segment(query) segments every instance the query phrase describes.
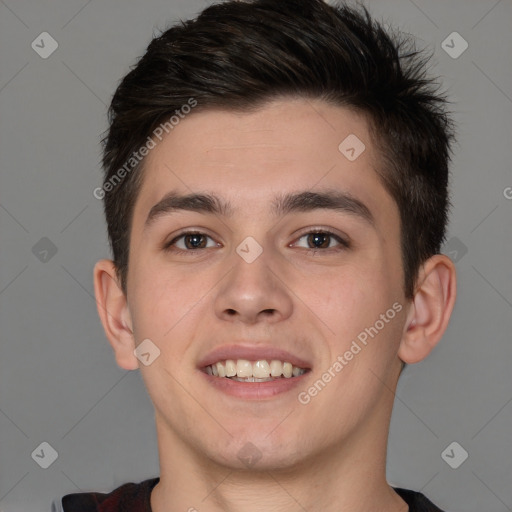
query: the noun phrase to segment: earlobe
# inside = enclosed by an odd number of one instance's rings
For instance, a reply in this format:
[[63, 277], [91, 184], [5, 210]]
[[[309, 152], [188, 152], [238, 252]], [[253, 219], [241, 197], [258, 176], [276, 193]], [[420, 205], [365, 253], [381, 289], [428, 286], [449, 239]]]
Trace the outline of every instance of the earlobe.
[[418, 278], [416, 290], [406, 321], [398, 353], [398, 357], [407, 364], [412, 364], [420, 361], [427, 357], [440, 340], [446, 330], [456, 300], [456, 273], [454, 264], [446, 255], [438, 254], [428, 259], [422, 267]]
[[115, 264], [110, 260], [104, 259], [97, 262], [94, 268], [94, 286], [98, 313], [106, 335], [114, 351], [117, 364], [122, 368], [128, 370], [134, 370], [139, 367], [137, 359], [134, 354], [135, 344], [133, 333], [132, 319], [128, 306], [126, 297], [122, 290], [117, 278]]

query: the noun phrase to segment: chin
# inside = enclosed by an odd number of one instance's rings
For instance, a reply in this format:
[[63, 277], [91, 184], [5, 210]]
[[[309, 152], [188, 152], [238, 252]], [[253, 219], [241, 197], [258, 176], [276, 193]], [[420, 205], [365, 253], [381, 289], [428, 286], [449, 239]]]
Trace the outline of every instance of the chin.
[[212, 459], [217, 463], [230, 469], [259, 471], [286, 470], [301, 462], [305, 457], [304, 447], [288, 432], [280, 436], [273, 434], [269, 435], [272, 429], [264, 429], [252, 427], [237, 435], [232, 429], [233, 437], [230, 437], [226, 446], [212, 445], [209, 450]]

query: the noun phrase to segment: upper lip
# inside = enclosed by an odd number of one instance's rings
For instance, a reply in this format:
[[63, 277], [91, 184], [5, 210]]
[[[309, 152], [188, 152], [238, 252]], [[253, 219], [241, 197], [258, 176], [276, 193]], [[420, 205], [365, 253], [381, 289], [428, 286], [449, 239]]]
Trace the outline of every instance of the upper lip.
[[224, 345], [216, 348], [199, 360], [198, 368], [204, 368], [217, 362], [232, 359], [230, 360], [244, 359], [252, 361], [265, 360], [269, 361], [274, 360], [279, 360], [284, 362], [288, 362], [297, 367], [307, 369], [311, 369], [311, 364], [287, 351], [274, 346], [250, 345], [236, 345]]

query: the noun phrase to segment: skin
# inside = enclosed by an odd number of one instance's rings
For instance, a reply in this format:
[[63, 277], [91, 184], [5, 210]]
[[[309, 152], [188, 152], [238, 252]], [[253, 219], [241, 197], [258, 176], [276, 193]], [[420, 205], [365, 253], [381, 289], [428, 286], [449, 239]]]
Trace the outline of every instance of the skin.
[[[364, 119], [345, 108], [311, 100], [289, 98], [272, 101], [254, 113], [235, 114], [217, 109], [190, 114], [147, 155], [143, 185], [135, 205], [131, 235], [127, 295], [123, 295], [111, 260], [99, 260], [94, 269], [95, 289], [99, 314], [120, 368], [140, 369], [154, 406], [160, 458], [160, 482], [150, 495], [153, 512], [184, 511], [192, 507], [202, 511], [294, 511], [298, 510], [407, 511], [407, 506], [385, 480], [386, 445], [393, 399], [402, 361], [413, 364], [425, 358], [440, 340], [448, 324], [456, 293], [454, 264], [444, 255], [434, 255], [420, 269], [414, 299], [408, 302], [404, 297], [398, 208], [374, 171], [380, 163]], [[197, 361], [214, 347], [239, 342], [254, 345], [267, 344], [282, 348], [309, 362], [312, 369], [299, 388], [267, 399], [249, 400], [226, 396], [198, 376]], [[354, 214], [322, 209], [276, 217], [271, 214], [271, 201], [276, 193], [330, 190], [345, 191], [365, 203], [375, 219], [373, 225]], [[159, 217], [144, 230], [144, 222], [152, 206], [171, 190], [181, 193], [207, 192], [224, 197], [235, 208], [232, 217], [181, 210]], [[307, 390], [350, 346], [360, 332], [373, 325], [396, 301], [404, 307], [310, 402], [304, 405], [297, 400], [298, 392]], [[165, 252], [161, 247], [187, 227], [206, 233], [207, 249], [188, 249], [189, 253]], [[316, 253], [306, 251], [315, 247], [306, 234], [319, 227], [351, 241], [348, 249], [330, 237]], [[160, 349], [160, 356], [147, 367], [134, 356], [135, 347], [147, 337]], [[352, 163], [337, 148], [350, 133], [365, 143], [366, 150]], [[248, 264], [234, 249], [249, 235], [263, 247], [262, 255]], [[262, 457], [251, 468], [238, 458], [239, 451], [250, 441]], [[187, 251], [184, 238], [179, 239], [178, 248]]]

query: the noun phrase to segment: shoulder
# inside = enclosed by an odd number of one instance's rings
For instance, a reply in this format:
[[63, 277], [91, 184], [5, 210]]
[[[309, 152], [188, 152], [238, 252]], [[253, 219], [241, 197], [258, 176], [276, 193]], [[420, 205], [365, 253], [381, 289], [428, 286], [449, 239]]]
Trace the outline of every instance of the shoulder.
[[56, 500], [52, 505], [52, 512], [151, 512], [150, 503], [150, 494], [152, 489], [158, 482], [160, 478], [152, 478], [139, 483], [127, 483], [122, 485], [109, 493], [103, 493], [91, 492], [70, 494], [63, 496], [61, 500]]
[[435, 505], [422, 494], [418, 492], [400, 488], [394, 488], [395, 492], [409, 505], [409, 512], [444, 512]]

